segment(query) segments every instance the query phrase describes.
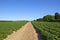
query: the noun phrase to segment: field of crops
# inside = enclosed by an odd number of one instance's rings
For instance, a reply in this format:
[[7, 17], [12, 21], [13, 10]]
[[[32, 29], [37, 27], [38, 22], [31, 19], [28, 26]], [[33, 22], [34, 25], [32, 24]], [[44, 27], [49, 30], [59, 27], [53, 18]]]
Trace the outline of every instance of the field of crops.
[[28, 23], [26, 21], [22, 21], [18, 22], [20, 21], [17, 21], [13, 22], [0, 22], [0, 40], [2, 40], [7, 37], [7, 35], [11, 34], [14, 30], [15, 31], [20, 28], [25, 24]]
[[56, 22], [32, 22], [35, 27], [40, 30], [40, 31], [42, 35], [42, 37], [45, 36], [46, 40], [60, 40], [60, 23]]

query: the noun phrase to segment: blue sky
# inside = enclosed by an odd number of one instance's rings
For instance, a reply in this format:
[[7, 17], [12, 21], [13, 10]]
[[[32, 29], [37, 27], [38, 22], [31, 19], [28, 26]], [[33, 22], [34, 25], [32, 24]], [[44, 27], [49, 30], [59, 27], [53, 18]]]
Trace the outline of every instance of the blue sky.
[[55, 12], [59, 12], [60, 14], [60, 0], [0, 0], [0, 20], [33, 20], [38, 18], [42, 18], [44, 16], [48, 14], [54, 15]]

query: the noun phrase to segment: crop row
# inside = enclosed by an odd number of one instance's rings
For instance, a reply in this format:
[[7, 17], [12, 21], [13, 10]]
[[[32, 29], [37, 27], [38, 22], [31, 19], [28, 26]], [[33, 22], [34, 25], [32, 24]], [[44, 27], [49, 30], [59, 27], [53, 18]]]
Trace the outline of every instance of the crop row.
[[45, 40], [60, 40], [60, 23], [56, 22], [33, 22], [33, 25], [41, 31], [42, 35], [46, 36], [48, 38]]
[[12, 33], [12, 32], [17, 30], [23, 26], [23, 25], [27, 22], [23, 21], [18, 22], [20, 21], [15, 22], [17, 21], [13, 22], [0, 22], [0, 40], [2, 40]]

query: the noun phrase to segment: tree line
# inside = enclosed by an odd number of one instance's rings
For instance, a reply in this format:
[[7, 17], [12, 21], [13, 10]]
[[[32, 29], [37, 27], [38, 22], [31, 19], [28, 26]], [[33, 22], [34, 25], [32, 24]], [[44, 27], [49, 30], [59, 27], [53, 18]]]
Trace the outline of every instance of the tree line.
[[39, 18], [33, 21], [43, 21], [54, 22], [60, 22], [60, 15], [57, 11], [54, 15], [47, 15], [42, 18]]

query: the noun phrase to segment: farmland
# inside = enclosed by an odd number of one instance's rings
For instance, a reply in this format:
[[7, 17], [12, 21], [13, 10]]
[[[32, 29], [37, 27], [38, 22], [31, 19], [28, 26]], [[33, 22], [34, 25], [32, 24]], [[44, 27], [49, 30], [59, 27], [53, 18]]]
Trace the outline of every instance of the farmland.
[[[32, 22], [33, 26], [38, 29], [37, 30], [39, 30], [39, 32], [41, 32], [38, 34], [38, 37], [40, 33], [41, 33], [41, 36], [40, 37], [42, 37], [42, 40], [60, 40], [60, 23], [59, 22], [37, 22], [37, 21]], [[30, 32], [33, 31], [33, 29], [31, 31], [29, 31], [32, 27], [30, 24], [32, 23], [28, 23], [27, 26], [24, 26], [21, 31], [23, 30], [24, 31], [23, 34], [19, 31], [19, 33], [17, 32], [18, 29], [20, 29], [23, 25], [27, 23], [26, 21], [11, 21], [10, 23], [9, 21], [3, 22], [4, 21], [0, 22], [0, 40], [2, 40], [5, 39], [7, 36], [13, 33], [13, 31], [16, 31], [17, 33], [16, 35], [18, 34], [19, 35], [21, 34], [23, 35], [24, 34], [24, 35], [29, 34], [29, 32], [33, 34], [33, 32]], [[28, 36], [32, 38], [32, 36]], [[31, 26], [29, 27], [29, 25]], [[25, 30], [23, 30], [24, 28]], [[29, 30], [27, 31], [27, 29]], [[12, 35], [11, 37], [13, 37]], [[39, 40], [41, 40], [40, 38]], [[23, 37], [22, 37], [23, 40]], [[26, 36], [28, 38], [27, 36]], [[24, 39], [24, 40], [26, 40]], [[15, 35], [14, 35], [15, 36]], [[19, 36], [18, 37], [19, 37]], [[13, 39], [13, 38], [12, 38]]]
[[7, 35], [11, 34], [12, 32], [17, 30], [23, 26], [23, 25], [27, 23], [26, 21], [14, 21], [12, 22], [0, 22], [0, 40], [2, 40], [7, 37]]
[[42, 37], [42, 38], [46, 38], [42, 40], [60, 40], [60, 23], [58, 22], [32, 22], [33, 25], [39, 30], [40, 30]]

